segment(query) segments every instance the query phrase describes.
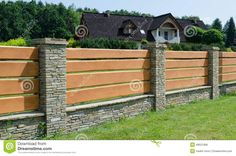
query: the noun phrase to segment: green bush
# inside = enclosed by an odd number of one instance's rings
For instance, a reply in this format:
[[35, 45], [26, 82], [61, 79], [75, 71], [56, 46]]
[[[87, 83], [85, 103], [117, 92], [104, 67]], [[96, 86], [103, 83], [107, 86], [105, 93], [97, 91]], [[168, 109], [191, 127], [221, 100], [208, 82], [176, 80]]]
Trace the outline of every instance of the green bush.
[[3, 46], [27, 46], [28, 45], [25, 39], [21, 38], [17, 38], [19, 39], [13, 39], [9, 40], [6, 42], [0, 42], [0, 45]]
[[75, 42], [72, 40], [69, 41], [70, 45], [69, 43], [68, 47], [73, 47], [90, 48], [96, 48], [113, 49], [138, 49], [138, 47], [137, 43], [133, 41], [123, 40], [114, 39], [102, 38], [85, 38], [87, 39], [79, 40]]
[[[219, 47], [221, 51], [226, 51], [226, 47], [225, 49], [224, 45], [220, 44], [212, 44], [208, 45], [204, 44], [190, 43], [181, 43], [179, 44], [169, 44], [168, 47], [169, 50], [178, 51], [204, 51], [208, 50], [212, 47]], [[232, 49], [233, 51], [233, 48]]]
[[196, 31], [196, 35], [195, 35], [191, 37], [186, 37], [187, 42], [197, 43], [201, 43], [202, 42], [203, 34], [205, 33], [205, 29], [204, 31], [203, 29], [198, 27], [194, 27], [195, 31]]
[[202, 40], [202, 43], [209, 44], [217, 43], [219, 44], [223, 44], [224, 38], [223, 34], [218, 30], [214, 29], [211, 29], [209, 30], [205, 32], [204, 32]]
[[231, 48], [235, 53], [236, 51], [236, 46], [231, 46]]

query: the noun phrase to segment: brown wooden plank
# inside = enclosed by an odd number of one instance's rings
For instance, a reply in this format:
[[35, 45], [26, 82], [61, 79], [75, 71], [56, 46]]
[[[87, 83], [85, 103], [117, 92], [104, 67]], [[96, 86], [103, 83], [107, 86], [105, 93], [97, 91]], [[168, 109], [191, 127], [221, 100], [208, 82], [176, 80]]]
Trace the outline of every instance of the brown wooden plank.
[[208, 52], [204, 51], [167, 51], [166, 54], [166, 58], [169, 59], [204, 59], [208, 58]]
[[221, 58], [236, 58], [236, 52], [221, 52], [220, 55]]
[[111, 49], [98, 49], [74, 48], [67, 48], [67, 59], [91, 59], [108, 58], [148, 58], [150, 55], [148, 51], [149, 50], [129, 50]]
[[225, 73], [236, 72], [236, 66], [221, 66], [219, 72], [221, 73]]
[[208, 84], [208, 78], [206, 77], [202, 77], [198, 78], [185, 79], [173, 80], [167, 80], [166, 83], [166, 90], [172, 90], [179, 89], [190, 88], [199, 86], [203, 86]]
[[133, 94], [141, 94], [150, 92], [150, 83], [148, 82], [140, 82], [138, 83], [133, 83], [133, 85], [130, 84], [114, 85], [109, 86], [101, 87], [86, 89], [79, 90], [75, 91], [68, 91], [67, 94], [67, 104], [75, 104], [77, 103], [89, 101], [115, 97], [132, 95]]
[[37, 79], [27, 80], [22, 80], [18, 79], [14, 80], [8, 79], [7, 80], [3, 79], [1, 80], [0, 81], [0, 95], [8, 95], [13, 94], [30, 93], [38, 93], [38, 89], [39, 89], [38, 83], [39, 83]]
[[208, 74], [208, 68], [206, 67], [204, 68], [196, 68], [178, 69], [170, 70], [166, 70], [166, 79], [182, 78], [193, 77], [200, 77], [207, 76]]
[[0, 114], [10, 113], [17, 112], [27, 111], [31, 110], [35, 110], [39, 108], [39, 96], [37, 95], [33, 95], [31, 96], [20, 96], [16, 97], [0, 98]]
[[150, 67], [150, 60], [148, 59], [133, 59], [127, 60], [127, 59], [125, 60], [99, 60], [87, 61], [89, 60], [83, 61], [78, 61], [74, 62], [68, 61], [67, 64], [67, 72], [76, 72], [89, 71], [108, 70], [117, 70], [136, 69], [149, 69]]
[[31, 59], [34, 60], [38, 59], [38, 48], [30, 47], [0, 47], [0, 60], [8, 59], [27, 60]]
[[0, 62], [0, 77], [18, 77], [22, 76], [29, 77], [38, 76], [39, 70], [38, 63], [36, 62], [20, 62], [6, 61], [7, 62], [3, 61], [4, 62]]
[[234, 81], [236, 81], [236, 73], [232, 73], [230, 74], [221, 74], [220, 77], [220, 82]]
[[121, 83], [130, 82], [133, 80], [150, 80], [150, 72], [145, 70], [146, 71], [140, 71], [122, 72], [107, 72], [99, 73], [73, 74], [68, 74], [67, 77], [67, 88], [75, 88], [93, 86], [100, 85], [104, 85], [117, 83]]
[[220, 65], [222, 66], [227, 65], [236, 65], [236, 57], [235, 59], [233, 58], [223, 58], [222, 60], [222, 58], [218, 61], [220, 61]]
[[166, 65], [167, 70], [169, 68], [182, 68], [197, 67], [204, 67], [208, 66], [208, 59], [195, 59], [191, 60], [167, 60]]

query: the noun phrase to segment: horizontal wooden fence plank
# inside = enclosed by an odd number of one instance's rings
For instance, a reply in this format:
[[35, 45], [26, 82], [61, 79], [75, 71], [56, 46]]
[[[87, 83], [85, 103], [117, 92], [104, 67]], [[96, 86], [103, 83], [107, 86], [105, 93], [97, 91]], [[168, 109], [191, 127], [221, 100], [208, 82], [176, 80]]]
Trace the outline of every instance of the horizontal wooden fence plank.
[[38, 76], [39, 70], [38, 63], [36, 62], [20, 62], [6, 61], [8, 62], [2, 61], [4, 62], [0, 62], [0, 77], [24, 77], [31, 77]]
[[166, 54], [166, 58], [169, 59], [204, 59], [208, 58], [208, 52], [204, 51], [167, 51]]
[[8, 80], [2, 79], [4, 80], [0, 80], [0, 95], [7, 95], [14, 94], [31, 93], [38, 93], [39, 88], [38, 83], [39, 83], [37, 79], [29, 80], [22, 80], [18, 79], [16, 80], [6, 79]]
[[219, 76], [220, 82], [234, 81], [236, 81], [236, 73], [232, 73], [230, 74], [222, 74]]
[[146, 71], [141, 71], [123, 72], [109, 72], [97, 73], [79, 74], [68, 74], [67, 77], [67, 88], [75, 88], [93, 86], [100, 85], [104, 85], [117, 83], [121, 83], [130, 82], [134, 80], [150, 80], [150, 72], [145, 70]]
[[93, 88], [81, 90], [73, 91], [68, 91], [67, 94], [67, 104], [77, 104], [81, 102], [83, 102], [95, 100], [111, 98], [115, 97], [124, 96], [135, 94], [141, 94], [150, 92], [150, 83], [148, 82], [139, 82], [131, 84], [114, 85], [102, 87]]
[[220, 69], [220, 73], [225, 73], [236, 72], [236, 66], [221, 66]]
[[67, 59], [92, 59], [109, 58], [148, 58], [150, 55], [148, 51], [149, 50], [129, 50], [111, 49], [94, 49], [76, 48], [67, 48]]
[[221, 52], [220, 55], [221, 58], [236, 58], [236, 52]]
[[8, 59], [17, 60], [37, 60], [38, 58], [38, 48], [30, 47], [0, 47], [0, 60]]
[[198, 78], [185, 79], [175, 80], [167, 80], [166, 83], [166, 90], [172, 90], [179, 89], [190, 88], [199, 86], [203, 86], [208, 84], [208, 78], [206, 77], [202, 77]]
[[218, 61], [220, 61], [220, 66], [229, 65], [236, 65], [236, 57], [235, 59], [233, 58], [222, 58]]
[[166, 68], [182, 68], [197, 67], [204, 67], [208, 66], [208, 59], [193, 59], [191, 60], [167, 60], [166, 64]]
[[166, 73], [166, 79], [182, 78], [191, 77], [200, 77], [207, 76], [208, 74], [208, 68], [206, 67], [204, 68], [195, 68], [183, 69], [167, 70]]
[[8, 113], [19, 112], [33, 110], [35, 110], [39, 108], [39, 96], [37, 95], [34, 95], [30, 96], [20, 96], [16, 97], [0, 98], [0, 114]]
[[89, 71], [108, 70], [117, 70], [136, 69], [149, 69], [150, 67], [150, 60], [146, 59], [131, 59], [129, 60], [99, 60], [87, 61], [89, 60], [83, 61], [75, 61], [72, 62], [68, 61], [67, 64], [67, 72], [76, 72]]

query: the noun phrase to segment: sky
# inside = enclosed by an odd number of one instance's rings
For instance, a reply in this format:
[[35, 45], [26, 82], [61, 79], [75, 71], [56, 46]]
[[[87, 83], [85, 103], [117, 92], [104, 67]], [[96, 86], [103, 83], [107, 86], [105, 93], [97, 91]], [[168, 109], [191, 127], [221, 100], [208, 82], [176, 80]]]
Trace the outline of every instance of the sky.
[[144, 13], [149, 13], [153, 15], [157, 16], [162, 14], [171, 13], [176, 17], [181, 17], [185, 15], [191, 16], [189, 15], [199, 16], [206, 24], [211, 24], [214, 19], [218, 18], [222, 21], [223, 25], [230, 17], [234, 17], [234, 20], [236, 20], [236, 0], [42, 0], [40, 1], [51, 3], [57, 3], [61, 2], [68, 6], [73, 4], [77, 7], [84, 8], [84, 7], [95, 8], [101, 12], [107, 10], [116, 10], [125, 9], [129, 11], [136, 11]]

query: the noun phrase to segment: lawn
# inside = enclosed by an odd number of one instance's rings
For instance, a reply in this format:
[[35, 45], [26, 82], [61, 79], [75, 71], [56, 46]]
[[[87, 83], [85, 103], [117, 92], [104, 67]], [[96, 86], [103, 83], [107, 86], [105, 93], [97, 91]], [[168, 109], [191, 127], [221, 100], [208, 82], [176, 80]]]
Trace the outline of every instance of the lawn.
[[106, 123], [102, 125], [83, 131], [66, 135], [58, 135], [49, 139], [62, 140], [74, 140], [78, 136], [84, 138], [88, 137], [88, 139], [93, 140], [162, 140], [183, 140], [187, 138], [189, 139], [193, 138], [199, 140], [236, 140], [236, 94], [221, 96], [218, 100], [210, 100], [195, 102], [187, 105], [177, 106], [172, 106], [164, 110], [156, 112], [149, 112], [131, 119], [123, 119], [119, 121], [115, 122]]

